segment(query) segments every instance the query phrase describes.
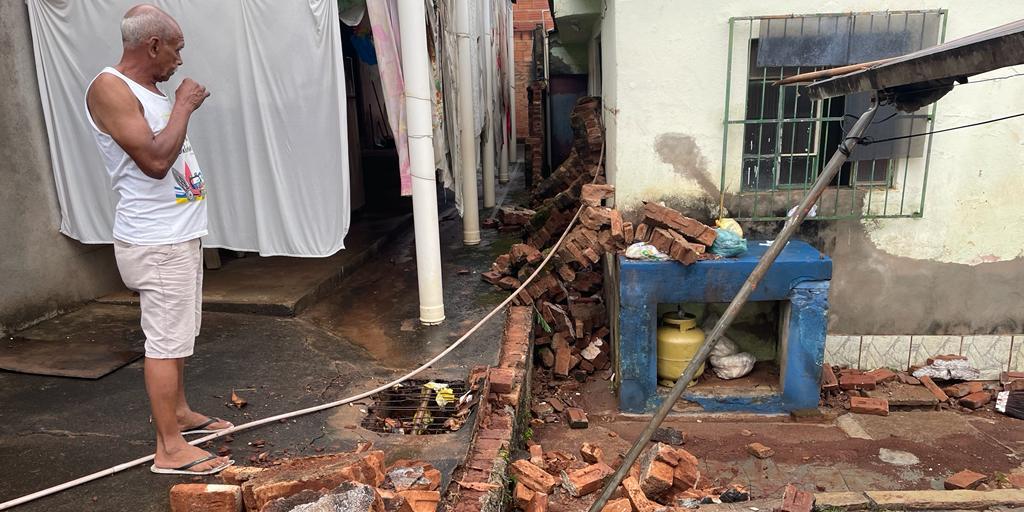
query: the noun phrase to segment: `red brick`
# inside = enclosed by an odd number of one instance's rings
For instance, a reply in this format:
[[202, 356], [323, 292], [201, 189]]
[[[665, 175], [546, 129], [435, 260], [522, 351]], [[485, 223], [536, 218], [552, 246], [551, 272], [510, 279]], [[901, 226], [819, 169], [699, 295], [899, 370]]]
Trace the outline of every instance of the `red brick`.
[[501, 278], [498, 282], [497, 285], [503, 289], [510, 291], [516, 290], [520, 287], [521, 283], [518, 279], [510, 276], [506, 276]]
[[674, 467], [659, 460], [650, 460], [649, 463], [642, 467], [639, 476], [640, 485], [646, 496], [650, 498], [656, 498], [662, 495], [672, 487], [673, 483]]
[[983, 383], [975, 381], [973, 382], [965, 382], [943, 388], [943, 391], [949, 396], [955, 398], [961, 398], [971, 394], [983, 391], [984, 388]]
[[641, 223], [635, 227], [635, 230], [633, 242], [648, 242], [650, 235], [650, 228], [647, 224]]
[[937, 386], [931, 378], [932, 377], [924, 376], [919, 379], [922, 385], [923, 385], [941, 402], [945, 402], [949, 400], [948, 396]]
[[918, 379], [912, 376], [905, 372], [899, 372], [897, 375], [897, 380], [901, 383], [907, 385], [919, 385], [922, 383]]
[[486, 282], [493, 285], [498, 285], [503, 277], [501, 274], [495, 271], [490, 271], [481, 273], [481, 279]]
[[529, 447], [530, 457], [530, 462], [535, 465], [541, 468], [545, 468], [546, 464], [544, 457], [542, 445], [536, 444]]
[[599, 446], [586, 442], [581, 445], [580, 452], [582, 458], [585, 462], [593, 464], [595, 463], [604, 462], [604, 455], [603, 451]]
[[876, 383], [885, 383], [890, 382], [896, 379], [896, 373], [886, 368], [881, 368], [865, 373], [871, 376], [875, 379]]
[[223, 483], [231, 485], [240, 485], [244, 482], [252, 478], [263, 471], [266, 468], [257, 467], [232, 465], [225, 469], [218, 475], [221, 479]]
[[681, 460], [679, 465], [674, 468], [673, 477], [673, 487], [683, 491], [695, 488], [700, 481], [700, 473], [697, 465], [693, 464], [686, 460]]
[[649, 243], [660, 251], [666, 254], [670, 253], [674, 239], [669, 231], [664, 228], [654, 228], [654, 229], [650, 237]]
[[681, 233], [690, 239], [710, 247], [718, 234], [711, 228], [672, 209], [653, 203], [645, 203], [643, 210], [646, 222], [656, 227], [670, 228]]
[[488, 372], [488, 376], [490, 384], [490, 390], [495, 393], [502, 394], [512, 393], [515, 380], [515, 373], [512, 369], [498, 368], [491, 368]]
[[600, 206], [603, 199], [610, 198], [614, 192], [614, 186], [605, 184], [584, 184], [581, 189], [580, 196], [580, 200], [585, 204], [591, 206]]
[[752, 455], [760, 459], [765, 459], [774, 456], [774, 450], [760, 443], [755, 442], [747, 445], [747, 451]]
[[937, 361], [946, 361], [967, 360], [967, 356], [948, 354], [950, 355], [941, 355], [933, 356], [927, 359], [926, 364], [930, 365]]
[[601, 510], [601, 512], [633, 512], [633, 507], [628, 498], [620, 498], [613, 500], [609, 500]]
[[543, 255], [535, 248], [527, 244], [520, 243], [512, 245], [510, 253], [512, 264], [519, 265], [527, 263], [533, 265], [538, 263], [543, 260]]
[[581, 408], [569, 407], [566, 411], [570, 428], [577, 429], [586, 429], [589, 425], [588, 419], [586, 413]]
[[980, 391], [978, 392], [972, 393], [960, 399], [959, 404], [964, 407], [972, 409], [977, 409], [985, 405], [991, 401], [992, 395], [987, 391]]
[[839, 389], [839, 384], [836, 376], [830, 364], [825, 364], [822, 366], [821, 383], [821, 389], [827, 391], [835, 391]]
[[987, 476], [976, 472], [965, 469], [947, 478], [944, 484], [944, 488], [948, 490], [969, 489], [975, 489], [982, 483], [987, 480]]
[[530, 502], [533, 498], [535, 493], [520, 482], [517, 482], [514, 489], [513, 496], [513, 500], [516, 507], [525, 510]]
[[562, 471], [562, 484], [572, 497], [581, 497], [601, 489], [606, 478], [615, 471], [604, 463], [599, 462], [583, 468], [569, 472]]
[[623, 479], [622, 484], [628, 499], [632, 505], [635, 512], [651, 512], [660, 507], [657, 504], [649, 500], [645, 494], [636, 478], [631, 475]]
[[558, 332], [552, 337], [552, 348], [555, 354], [554, 374], [563, 377], [567, 377], [569, 373], [571, 362], [572, 353], [564, 333]]
[[850, 411], [856, 413], [883, 416], [888, 416], [889, 412], [889, 405], [887, 399], [875, 398], [871, 398], [852, 396], [850, 399]]
[[782, 505], [778, 510], [781, 512], [811, 512], [814, 504], [814, 498], [813, 494], [800, 490], [790, 483], [785, 488]]
[[546, 494], [550, 494], [554, 488], [558, 483], [557, 479], [540, 468], [526, 460], [517, 460], [511, 464], [510, 472], [517, 480], [533, 491]]
[[237, 485], [188, 483], [174, 485], [170, 490], [170, 507], [172, 512], [240, 512], [242, 508], [241, 488]]
[[846, 375], [842, 375], [839, 379], [840, 388], [844, 390], [873, 390], [876, 386], [876, 381], [871, 375], [865, 374], [850, 374]]
[[411, 491], [402, 491], [397, 493], [406, 501], [400, 509], [400, 512], [435, 512], [440, 501], [440, 493], [437, 491]]
[[316, 490], [324, 488], [333, 489], [343, 482], [352, 481], [378, 488], [384, 482], [384, 452], [377, 450], [358, 453], [342, 453], [322, 456], [293, 459], [284, 464], [267, 469], [242, 484], [243, 499], [247, 508], [258, 510], [267, 503], [277, 498], [290, 496], [307, 489]]
[[629, 222], [623, 222], [624, 243], [628, 245], [629, 244], [633, 243], [635, 235], [634, 230], [633, 224]]
[[545, 493], [541, 493], [537, 492], [526, 508], [526, 512], [546, 512], [548, 507], [548, 495]]

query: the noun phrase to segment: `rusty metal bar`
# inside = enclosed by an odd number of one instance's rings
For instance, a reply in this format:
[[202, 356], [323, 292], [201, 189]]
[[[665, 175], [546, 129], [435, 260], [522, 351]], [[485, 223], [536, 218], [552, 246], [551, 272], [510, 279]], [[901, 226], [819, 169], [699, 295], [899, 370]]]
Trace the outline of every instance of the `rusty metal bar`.
[[697, 371], [705, 361], [719, 339], [735, 318], [769, 268], [784, 248], [806, 216], [833, 178], [839, 171], [875, 116], [878, 104], [876, 96], [867, 111], [860, 116], [806, 196], [802, 200], [793, 216], [788, 218], [781, 232], [762, 257], [718, 321], [640, 436], [627, 454], [619, 467], [606, 484], [600, 495], [590, 508], [588, 512], [599, 512], [635, 462], [654, 434], [695, 376]]

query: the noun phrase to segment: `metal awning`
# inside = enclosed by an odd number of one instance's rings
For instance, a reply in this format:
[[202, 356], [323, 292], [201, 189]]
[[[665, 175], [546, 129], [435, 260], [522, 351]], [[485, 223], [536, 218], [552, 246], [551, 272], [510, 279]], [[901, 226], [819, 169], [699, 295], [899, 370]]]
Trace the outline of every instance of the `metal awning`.
[[804, 88], [804, 93], [813, 100], [817, 100], [867, 91], [881, 91], [893, 96], [893, 101], [913, 110], [934, 101], [952, 89], [954, 82], [966, 82], [968, 77], [1004, 67], [1024, 64], [1024, 19], [1010, 23], [886, 61], [867, 68], [813, 83]]

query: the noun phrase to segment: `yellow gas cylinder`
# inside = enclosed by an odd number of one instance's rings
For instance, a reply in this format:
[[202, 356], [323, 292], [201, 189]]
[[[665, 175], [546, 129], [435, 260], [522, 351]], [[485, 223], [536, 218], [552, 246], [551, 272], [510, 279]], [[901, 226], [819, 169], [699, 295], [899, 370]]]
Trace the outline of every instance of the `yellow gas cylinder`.
[[[658, 362], [657, 371], [659, 379], [677, 380], [688, 365], [705, 339], [705, 334], [697, 325], [694, 315], [678, 312], [671, 312], [662, 315], [662, 324], [657, 331], [657, 352]], [[703, 363], [696, 374], [691, 386], [696, 382], [696, 377], [700, 376], [704, 370]]]

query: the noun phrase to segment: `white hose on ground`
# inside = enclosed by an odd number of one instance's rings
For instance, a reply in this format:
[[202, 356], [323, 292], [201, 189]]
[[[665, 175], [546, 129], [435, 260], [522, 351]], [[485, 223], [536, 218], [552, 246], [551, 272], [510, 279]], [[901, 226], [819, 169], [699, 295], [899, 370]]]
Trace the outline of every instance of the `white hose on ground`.
[[[226, 435], [247, 430], [270, 423], [325, 410], [360, 400], [391, 388], [412, 378], [442, 359], [458, 347], [485, 323], [505, 307], [534, 280], [555, 254], [578, 219], [585, 206], [581, 205], [561, 236], [535, 271], [511, 294], [450, 346], [430, 360], [412, 371], [388, 383], [363, 393], [340, 400], [265, 418], [237, 426], [191, 441], [190, 445], [198, 445]], [[18, 498], [0, 504], [0, 510], [4, 510], [102, 478], [126, 470], [153, 460], [155, 455], [150, 455], [127, 462]], [[598, 165], [599, 169], [603, 158], [603, 145], [600, 159]]]

